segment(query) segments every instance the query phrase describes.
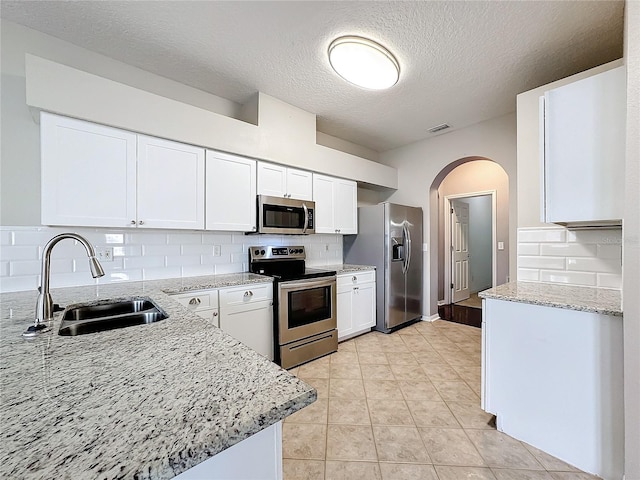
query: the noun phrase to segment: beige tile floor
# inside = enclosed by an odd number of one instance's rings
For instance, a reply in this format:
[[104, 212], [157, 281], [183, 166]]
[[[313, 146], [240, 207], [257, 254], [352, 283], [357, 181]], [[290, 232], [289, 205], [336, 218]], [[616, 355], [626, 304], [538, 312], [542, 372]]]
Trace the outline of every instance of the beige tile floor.
[[318, 390], [318, 398], [316, 402], [286, 419], [283, 426], [283, 467], [285, 480], [419, 480], [591, 480], [597, 477], [585, 474], [555, 458], [499, 432], [488, 424], [492, 417], [480, 409], [480, 379], [481, 331], [473, 327], [441, 321], [418, 323], [389, 335], [373, 332], [339, 344], [339, 352], [290, 370]]

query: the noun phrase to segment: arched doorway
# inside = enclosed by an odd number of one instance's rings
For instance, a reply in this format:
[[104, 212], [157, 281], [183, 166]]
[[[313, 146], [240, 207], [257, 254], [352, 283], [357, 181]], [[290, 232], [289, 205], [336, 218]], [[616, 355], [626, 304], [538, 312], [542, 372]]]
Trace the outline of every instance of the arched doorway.
[[[485, 250], [472, 252], [470, 256], [477, 255], [482, 262], [475, 262], [486, 268], [486, 255], [491, 255], [490, 278], [488, 281], [486, 272], [477, 279], [478, 271], [468, 271], [469, 277], [469, 292], [473, 293], [508, 281], [509, 275], [509, 178], [502, 166], [486, 157], [465, 157], [452, 162], [440, 171], [430, 186], [429, 218], [430, 222], [429, 242], [432, 247], [430, 251], [430, 300], [437, 299], [437, 305], [453, 304], [455, 289], [459, 286], [455, 281], [455, 266], [451, 249], [456, 237], [448, 232], [451, 219], [452, 202], [460, 200], [465, 203], [475, 204], [475, 211], [479, 212], [490, 204], [490, 216], [474, 223], [483, 225], [483, 229], [475, 228], [476, 245], [482, 243]], [[488, 218], [491, 225], [482, 224]], [[484, 207], [478, 207], [484, 200]]]

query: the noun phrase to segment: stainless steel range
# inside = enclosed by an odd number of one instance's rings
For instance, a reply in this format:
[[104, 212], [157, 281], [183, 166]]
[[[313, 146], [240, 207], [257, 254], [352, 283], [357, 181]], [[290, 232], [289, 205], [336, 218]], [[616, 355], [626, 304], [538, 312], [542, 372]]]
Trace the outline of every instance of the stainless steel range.
[[250, 272], [267, 275], [274, 277], [274, 307], [275, 361], [284, 368], [290, 368], [336, 351], [338, 346], [336, 326], [336, 272], [324, 270], [306, 268], [305, 263], [306, 254], [304, 246], [256, 246], [249, 249]]

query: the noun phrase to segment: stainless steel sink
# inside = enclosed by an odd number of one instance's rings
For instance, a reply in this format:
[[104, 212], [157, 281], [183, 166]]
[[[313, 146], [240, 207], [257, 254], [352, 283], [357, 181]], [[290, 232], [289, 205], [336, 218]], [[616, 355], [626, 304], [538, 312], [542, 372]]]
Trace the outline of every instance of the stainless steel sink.
[[91, 305], [67, 308], [63, 314], [62, 321], [58, 334], [65, 336], [72, 336], [156, 322], [168, 318], [167, 314], [148, 298], [133, 298], [124, 300], [108, 302]]

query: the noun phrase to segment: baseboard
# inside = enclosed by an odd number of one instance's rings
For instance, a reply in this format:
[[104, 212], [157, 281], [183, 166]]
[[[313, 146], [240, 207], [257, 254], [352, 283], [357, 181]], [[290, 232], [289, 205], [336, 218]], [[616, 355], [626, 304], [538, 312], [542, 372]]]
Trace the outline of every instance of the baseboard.
[[422, 317], [422, 321], [425, 321], [432, 322], [440, 319], [439, 313], [438, 315], [437, 313], [427, 317], [423, 315]]

